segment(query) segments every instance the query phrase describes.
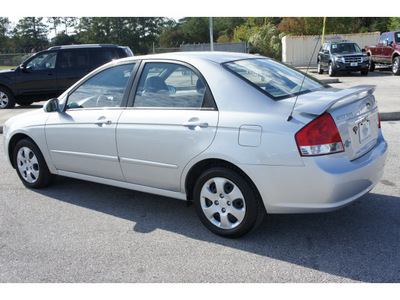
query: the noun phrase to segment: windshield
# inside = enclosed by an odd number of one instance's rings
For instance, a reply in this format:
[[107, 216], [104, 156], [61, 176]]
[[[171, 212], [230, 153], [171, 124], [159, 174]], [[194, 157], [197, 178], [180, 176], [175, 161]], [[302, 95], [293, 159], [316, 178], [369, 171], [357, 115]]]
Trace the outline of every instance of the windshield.
[[334, 54], [344, 54], [348, 53], [361, 52], [361, 50], [357, 44], [353, 43], [344, 43], [342, 44], [332, 44], [331, 47], [331, 53]]
[[255, 86], [274, 100], [279, 100], [301, 94], [307, 93], [324, 88], [330, 87], [312, 77], [271, 59], [250, 59], [248, 60], [242, 60], [226, 63], [223, 65], [229, 70], [251, 84]]

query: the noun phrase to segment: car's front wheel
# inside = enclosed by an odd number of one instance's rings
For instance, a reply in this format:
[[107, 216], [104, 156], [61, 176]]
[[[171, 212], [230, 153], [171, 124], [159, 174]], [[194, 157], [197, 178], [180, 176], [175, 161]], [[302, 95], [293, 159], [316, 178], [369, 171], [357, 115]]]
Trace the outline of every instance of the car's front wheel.
[[19, 177], [25, 186], [31, 188], [42, 188], [47, 186], [53, 183], [55, 176], [49, 172], [49, 170], [42, 154], [37, 145], [28, 139], [21, 139], [16, 145], [14, 149], [13, 155], [14, 163], [17, 173]]
[[213, 232], [221, 236], [234, 238], [242, 236], [258, 226], [266, 212], [258, 193], [252, 185], [244, 178], [233, 170], [221, 167], [217, 167], [205, 171], [199, 178], [196, 183], [194, 190], [194, 201], [197, 214], [204, 225]]

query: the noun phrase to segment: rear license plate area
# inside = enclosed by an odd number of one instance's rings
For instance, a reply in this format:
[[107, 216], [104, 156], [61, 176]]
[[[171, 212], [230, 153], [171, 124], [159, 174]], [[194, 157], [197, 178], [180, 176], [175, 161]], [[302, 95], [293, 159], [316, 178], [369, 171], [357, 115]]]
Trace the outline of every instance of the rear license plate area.
[[370, 121], [367, 119], [365, 119], [358, 124], [358, 128], [359, 140], [360, 144], [362, 144], [371, 137], [371, 132]]

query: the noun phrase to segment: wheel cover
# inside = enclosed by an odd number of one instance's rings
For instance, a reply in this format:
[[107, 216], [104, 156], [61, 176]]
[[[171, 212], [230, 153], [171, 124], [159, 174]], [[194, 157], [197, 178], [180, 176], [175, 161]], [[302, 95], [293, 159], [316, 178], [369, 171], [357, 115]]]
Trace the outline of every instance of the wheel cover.
[[37, 158], [35, 154], [30, 148], [26, 147], [22, 147], [18, 152], [17, 157], [17, 165], [19, 173], [26, 182], [30, 183], [34, 183], [38, 180], [39, 176], [39, 164]]
[[246, 204], [244, 196], [238, 186], [228, 179], [220, 177], [215, 177], [207, 181], [203, 186], [201, 190], [200, 199], [201, 207], [204, 214], [213, 225], [221, 229], [232, 229], [240, 225], [245, 218], [246, 210]]
[[1, 108], [5, 108], [8, 105], [9, 101], [8, 96], [4, 93], [0, 91], [0, 106]]

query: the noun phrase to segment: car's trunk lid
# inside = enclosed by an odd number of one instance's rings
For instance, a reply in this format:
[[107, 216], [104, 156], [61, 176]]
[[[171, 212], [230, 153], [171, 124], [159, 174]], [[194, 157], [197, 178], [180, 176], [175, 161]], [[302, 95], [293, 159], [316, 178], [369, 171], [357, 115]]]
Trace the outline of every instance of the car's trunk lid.
[[294, 110], [303, 114], [308, 114], [318, 116], [326, 112], [330, 113], [334, 120], [339, 131], [345, 150], [346, 154], [351, 161], [363, 155], [373, 148], [377, 142], [379, 131], [379, 119], [377, 103], [373, 94], [376, 86], [370, 86], [364, 85], [342, 90], [332, 89], [303, 95], [299, 97], [299, 106]]

